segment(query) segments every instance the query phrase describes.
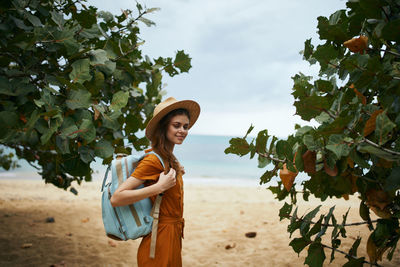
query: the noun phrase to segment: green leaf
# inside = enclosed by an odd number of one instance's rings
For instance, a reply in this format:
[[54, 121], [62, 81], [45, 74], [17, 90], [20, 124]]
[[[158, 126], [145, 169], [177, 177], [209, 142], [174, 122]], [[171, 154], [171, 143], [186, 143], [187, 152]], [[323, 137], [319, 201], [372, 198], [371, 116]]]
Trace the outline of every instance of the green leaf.
[[56, 131], [57, 130], [57, 126], [53, 126], [49, 128], [45, 130], [45, 131], [40, 138], [42, 145], [45, 145], [50, 139]]
[[396, 167], [392, 169], [390, 174], [385, 181], [385, 187], [384, 185], [385, 191], [394, 191], [400, 189], [400, 167]]
[[116, 68], [116, 63], [112, 61], [108, 60], [110, 61], [106, 61], [104, 65], [97, 65], [97, 69], [103, 72], [107, 75], [111, 75], [115, 72]]
[[319, 63], [321, 67], [321, 71], [325, 70], [330, 62], [338, 57], [338, 50], [334, 47], [328, 43], [324, 45], [319, 45], [315, 51], [314, 50], [313, 56]]
[[110, 141], [104, 140], [100, 140], [100, 141], [96, 143], [94, 150], [95, 155], [99, 157], [104, 159], [108, 158], [112, 156], [114, 152], [114, 149]]
[[83, 119], [79, 129], [79, 135], [88, 143], [92, 142], [95, 139], [96, 135], [96, 131], [95, 127], [92, 122], [92, 121], [87, 119]]
[[343, 265], [343, 267], [363, 267], [364, 265], [365, 257], [360, 257], [362, 258], [353, 259], [355, 258], [350, 258], [348, 262]]
[[105, 50], [101, 49], [95, 49], [97, 50], [92, 50], [90, 53], [90, 64], [93, 66], [100, 65], [104, 65], [109, 59]]
[[94, 24], [90, 27], [92, 28], [86, 28], [82, 30], [79, 34], [81, 37], [90, 39], [94, 38], [98, 38], [102, 35], [97, 24]]
[[258, 168], [265, 168], [269, 163], [270, 165], [271, 161], [269, 158], [259, 155], [258, 158]]
[[115, 94], [114, 94], [111, 102], [110, 109], [115, 111], [118, 110], [119, 110], [127, 105], [129, 97], [129, 92], [119, 91]]
[[185, 54], [183, 50], [177, 52], [174, 62], [174, 66], [178, 68], [182, 72], [188, 72], [191, 67], [191, 59], [188, 54]]
[[230, 146], [223, 152], [226, 154], [235, 154], [241, 156], [243, 156], [249, 153], [250, 152], [248, 143], [245, 139], [241, 138], [233, 138], [229, 140]]
[[118, 121], [118, 118], [122, 115], [121, 111], [118, 110], [107, 114], [104, 113], [103, 116], [103, 127], [105, 127], [111, 129], [115, 131], [119, 130], [121, 126]]
[[82, 108], [86, 109], [90, 107], [91, 103], [91, 93], [85, 90], [71, 90], [66, 101], [66, 104], [68, 108], [73, 110], [77, 109]]
[[[361, 237], [358, 237], [353, 244], [348, 254], [351, 256], [346, 255], [346, 258], [350, 260], [354, 257], [358, 257], [357, 256], [357, 250], [359, 246], [361, 241]], [[353, 257], [351, 257], [352, 255]]]
[[333, 41], [338, 44], [342, 44], [345, 41], [351, 38], [351, 36], [348, 36], [346, 27], [347, 27], [348, 18], [347, 18], [345, 10], [339, 10], [330, 16], [329, 20], [325, 17], [318, 17], [318, 32], [321, 40], [326, 40]]
[[290, 214], [292, 210], [293, 205], [289, 205], [289, 204], [285, 202], [283, 207], [280, 209], [279, 214], [280, 220], [289, 218], [290, 216]]
[[264, 184], [268, 183], [271, 179], [273, 177], [277, 174], [276, 173], [275, 171], [271, 171], [267, 170], [260, 178], [260, 184]]
[[369, 153], [381, 158], [385, 159], [389, 161], [395, 161], [400, 159], [400, 156], [394, 155], [381, 149], [371, 145], [363, 143], [362, 143], [358, 145], [357, 150], [362, 153]]
[[146, 13], [152, 13], [156, 11], [160, 11], [161, 9], [157, 7], [153, 8], [146, 9]]
[[294, 238], [289, 244], [298, 255], [299, 255], [302, 250], [311, 243], [311, 241], [303, 237], [301, 238]]
[[306, 236], [309, 230], [309, 227], [311, 223], [311, 221], [319, 211], [321, 205], [319, 205], [307, 214], [304, 217], [300, 228], [300, 232], [302, 236]]
[[305, 41], [305, 45], [303, 55], [305, 60], [309, 60], [311, 58], [314, 48], [314, 47], [311, 43], [311, 38]]
[[323, 265], [323, 263], [326, 257], [325, 256], [324, 250], [320, 242], [313, 242], [309, 247], [307, 256], [304, 263], [305, 264], [309, 265], [311, 267], [322, 267]]
[[334, 153], [338, 159], [339, 159], [344, 156], [348, 156], [351, 150], [351, 148], [348, 143], [344, 142], [344, 138], [343, 135], [335, 134], [334, 134], [329, 137], [328, 146], [327, 144], [326, 148]]
[[249, 128], [246, 133], [246, 135], [242, 138], [244, 139], [248, 138], [247, 137], [251, 132], [254, 128], [253, 124], [252, 126], [251, 124]]
[[400, 30], [400, 17], [389, 22], [383, 27], [382, 32], [382, 36], [385, 40], [392, 41], [400, 42], [400, 36], [397, 34]]
[[376, 117], [376, 122], [375, 135], [379, 142], [379, 146], [384, 144], [389, 140], [391, 139], [391, 136], [389, 135], [396, 126], [395, 122], [394, 124], [387, 116], [385, 111]]
[[259, 153], [264, 154], [266, 152], [266, 148], [267, 142], [269, 137], [268, 132], [267, 130], [263, 130], [258, 133], [256, 140], [256, 151]]
[[72, 118], [66, 117], [68, 118], [65, 118], [61, 127], [60, 132], [61, 133], [60, 136], [62, 139], [66, 139], [68, 138], [73, 139], [77, 137], [78, 133], [78, 128], [75, 123], [75, 122]]
[[316, 141], [312, 135], [308, 134], [307, 134], [303, 136], [303, 142], [307, 147], [309, 150], [313, 151], [317, 150], [320, 146], [319, 147], [319, 142]]
[[69, 76], [73, 83], [78, 83], [82, 84], [86, 81], [90, 81], [92, 77], [89, 71], [90, 62], [89, 59], [81, 59], [76, 61], [71, 64], [72, 68], [72, 70]]
[[0, 124], [3, 125], [2, 128], [11, 128], [15, 126], [18, 122], [18, 116], [16, 113], [8, 111], [1, 111], [0, 114]]
[[144, 17], [139, 17], [138, 20], [142, 22], [147, 26], [149, 27], [157, 25], [154, 23], [154, 22]]
[[328, 213], [324, 218], [324, 225], [321, 230], [316, 237], [317, 238], [318, 238], [324, 235], [325, 234], [328, 227], [329, 222], [332, 217], [333, 212], [335, 208], [335, 206], [334, 206], [332, 207], [331, 207]]
[[332, 83], [332, 81], [329, 81], [320, 79], [316, 81], [315, 82], [315, 86], [319, 91], [328, 93], [332, 91], [334, 87]]
[[80, 146], [78, 150], [80, 158], [83, 162], [88, 163], [89, 163], [95, 160], [95, 155], [94, 151], [87, 146]]
[[58, 148], [61, 152], [61, 154], [68, 154], [70, 153], [69, 144], [69, 140], [67, 139], [65, 139], [60, 136], [56, 136], [56, 144]]
[[296, 115], [298, 115], [304, 120], [309, 121], [313, 118], [320, 114], [323, 110], [328, 109], [329, 109], [330, 105], [329, 100], [327, 97], [323, 97], [314, 95], [314, 96], [305, 97], [300, 100], [301, 101], [296, 101], [295, 100], [294, 105], [296, 108]]
[[31, 23], [33, 26], [38, 27], [42, 26], [42, 24], [39, 18], [29, 13], [26, 13], [27, 18]]
[[65, 21], [62, 13], [56, 12], [57, 11], [52, 11], [50, 12], [52, 20], [58, 25], [60, 29], [62, 29], [65, 23]]
[[103, 18], [106, 22], [112, 21], [114, 18], [114, 16], [112, 15], [113, 14], [107, 11], [99, 11], [97, 14], [99, 18]]

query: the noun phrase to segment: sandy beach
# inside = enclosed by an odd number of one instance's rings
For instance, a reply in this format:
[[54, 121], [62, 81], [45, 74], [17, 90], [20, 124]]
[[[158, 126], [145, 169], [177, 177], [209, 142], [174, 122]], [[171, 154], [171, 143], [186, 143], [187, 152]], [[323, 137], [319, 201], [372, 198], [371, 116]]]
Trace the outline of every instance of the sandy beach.
[[[136, 253], [140, 240], [121, 242], [112, 241], [105, 236], [101, 219], [100, 182], [85, 183], [76, 187], [79, 192], [78, 196], [38, 180], [26, 180], [20, 179], [6, 180], [2, 179], [0, 185], [0, 266], [136, 266]], [[283, 203], [273, 199], [273, 195], [264, 187], [256, 186], [252, 187], [240, 186], [232, 187], [220, 185], [216, 186], [188, 183], [185, 187], [185, 236], [182, 253], [184, 266], [303, 266], [307, 251], [301, 252], [299, 256], [287, 245], [290, 241], [286, 228], [288, 220], [279, 221], [278, 212]], [[332, 205], [336, 205], [336, 217], [341, 223], [341, 215], [350, 207], [348, 222], [359, 222], [358, 201], [354, 196], [349, 201], [334, 199], [324, 202], [322, 210], [326, 213]], [[368, 232], [366, 225], [348, 227], [348, 240], [343, 242], [342, 250], [347, 251], [358, 235], [367, 238]], [[317, 205], [318, 201], [299, 202], [299, 215]], [[382, 266], [400, 266], [400, 252], [397, 248], [394, 258], [390, 263], [386, 259], [382, 262]], [[330, 265], [329, 260], [325, 261], [325, 266], [341, 266], [347, 261], [342, 254], [336, 254], [336, 260]], [[365, 247], [365, 238], [358, 251], [360, 256], [366, 256]], [[248, 232], [257, 232], [256, 238], [248, 238], [244, 235]], [[325, 249], [326, 258], [330, 258], [330, 251]]]

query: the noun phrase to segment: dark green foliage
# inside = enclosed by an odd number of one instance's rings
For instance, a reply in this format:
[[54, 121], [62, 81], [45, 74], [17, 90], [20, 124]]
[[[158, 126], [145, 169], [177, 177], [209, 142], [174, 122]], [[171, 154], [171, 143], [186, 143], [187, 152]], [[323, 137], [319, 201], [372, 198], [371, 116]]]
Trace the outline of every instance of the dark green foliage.
[[[143, 42], [139, 37], [138, 21], [150, 26], [155, 24], [143, 16], [158, 9], [148, 9], [136, 4], [137, 13], [125, 9], [119, 17], [91, 6], [87, 7], [83, 1], [64, 0], [60, 1], [40, 0], [13, 0], [0, 2], [0, 122], [2, 126], [0, 130], [0, 145], [14, 149], [18, 158], [27, 160], [30, 164], [37, 167], [45, 181], [65, 189], [69, 187], [72, 181], [90, 181], [93, 172], [90, 166], [96, 156], [102, 158], [104, 164], [109, 163], [114, 153], [130, 153], [132, 149], [141, 150], [149, 144], [146, 138], [137, 138], [136, 131], [143, 130], [155, 106], [161, 100], [162, 76], [165, 71], [171, 76], [184, 72], [188, 72], [191, 67], [191, 58], [182, 51], [178, 51], [175, 58], [159, 58], [155, 60], [143, 56], [139, 48]], [[1, 154], [2, 167], [8, 169], [12, 166], [9, 155]]]
[[[321, 43], [315, 47], [310, 39], [306, 40], [302, 57], [311, 64], [318, 64], [320, 68], [317, 78], [298, 73], [292, 77], [294, 83], [292, 92], [296, 114], [306, 121], [314, 120], [318, 123], [315, 127], [295, 125], [296, 133], [280, 140], [273, 136], [268, 151], [264, 150], [263, 138], [267, 137], [267, 129], [258, 134], [256, 144], [263, 144], [256, 150], [263, 159], [257, 166], [267, 168], [259, 183], [269, 183], [273, 175], [277, 176], [284, 163], [290, 172], [305, 172], [309, 177], [304, 181], [295, 180], [294, 184], [289, 193], [283, 186], [281, 181], [268, 187], [278, 200], [285, 200], [289, 195], [292, 202], [283, 206], [279, 215], [281, 219], [289, 217], [290, 221], [288, 228], [290, 235], [299, 229], [300, 237], [294, 238], [290, 243], [295, 252], [299, 253], [308, 246], [308, 254], [305, 263], [311, 266], [322, 266], [325, 259], [324, 251], [329, 248], [320, 242], [328, 227], [333, 227], [330, 246], [332, 261], [346, 234], [346, 213], [341, 224], [337, 223], [332, 207], [329, 213], [311, 222], [318, 212], [318, 207], [303, 217], [297, 217], [296, 196], [300, 189], [306, 201], [311, 194], [322, 201], [330, 197], [345, 198], [356, 193], [360, 198], [360, 218], [373, 232], [371, 236], [378, 252], [387, 251], [387, 258], [391, 260], [400, 236], [399, 220], [400, 216], [400, 125], [400, 2], [396, 0], [349, 0], [343, 10], [339, 10], [329, 17], [319, 17], [317, 27]], [[362, 241], [358, 238], [347, 255], [348, 261], [345, 266], [360, 266], [370, 257], [359, 257], [356, 250]], [[382, 218], [375, 225], [370, 217], [370, 210]], [[238, 153], [240, 148], [232, 146], [225, 151], [231, 153]], [[351, 42], [360, 42], [357, 47], [351, 46]], [[292, 215], [288, 215], [293, 208], [296, 208]]]

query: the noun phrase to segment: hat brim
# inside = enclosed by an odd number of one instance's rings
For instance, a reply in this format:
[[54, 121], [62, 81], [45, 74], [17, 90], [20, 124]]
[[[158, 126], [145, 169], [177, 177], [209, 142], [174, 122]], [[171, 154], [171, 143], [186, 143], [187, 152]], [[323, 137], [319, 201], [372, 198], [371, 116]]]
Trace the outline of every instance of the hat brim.
[[149, 122], [146, 127], [145, 136], [151, 141], [155, 130], [157, 125], [162, 118], [170, 112], [177, 109], [185, 109], [189, 112], [189, 116], [190, 116], [188, 129], [189, 129], [194, 125], [198, 118], [200, 113], [200, 106], [197, 102], [190, 100], [181, 100], [183, 101], [178, 101], [173, 103], [169, 105], [164, 108], [153, 117]]

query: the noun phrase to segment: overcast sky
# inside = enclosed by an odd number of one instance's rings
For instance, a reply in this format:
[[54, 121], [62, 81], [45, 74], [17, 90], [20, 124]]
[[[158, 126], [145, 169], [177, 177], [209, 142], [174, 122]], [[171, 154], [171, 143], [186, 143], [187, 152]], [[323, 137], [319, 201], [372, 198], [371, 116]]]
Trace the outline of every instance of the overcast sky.
[[[258, 130], [268, 129], [271, 134], [284, 137], [293, 132], [295, 123], [307, 124], [294, 115], [295, 111], [291, 94], [293, 84], [291, 77], [300, 71], [313, 76], [316, 72], [316, 68], [303, 61], [299, 51], [303, 49], [305, 39], [312, 38], [314, 44], [318, 42], [317, 16], [328, 16], [337, 10], [345, 8], [346, 1], [342, 0], [285, 0], [281, 1], [261, 0], [143, 0], [139, 2], [149, 8], [158, 6], [162, 10], [146, 16], [157, 24], [150, 28], [140, 23], [141, 32], [140, 37], [147, 42], [140, 48], [151, 58], [174, 56], [177, 50], [183, 50], [192, 57], [192, 69], [187, 73], [170, 78], [165, 74], [163, 81], [166, 85], [167, 96], [173, 96], [179, 100], [194, 99], [201, 105], [202, 111], [197, 124], [192, 128], [191, 133], [202, 134], [243, 136], [252, 122], [256, 127], [253, 134]], [[90, 0], [89, 3], [103, 10], [119, 15], [122, 9], [135, 10], [136, 1], [130, 0]]]

